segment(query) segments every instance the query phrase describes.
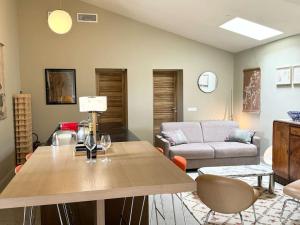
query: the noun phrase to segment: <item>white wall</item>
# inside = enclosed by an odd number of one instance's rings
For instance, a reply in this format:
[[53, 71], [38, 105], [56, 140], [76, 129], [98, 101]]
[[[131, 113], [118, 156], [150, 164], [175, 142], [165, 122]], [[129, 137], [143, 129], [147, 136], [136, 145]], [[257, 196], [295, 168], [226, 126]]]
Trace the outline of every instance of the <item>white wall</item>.
[[[59, 121], [68, 121], [72, 120], [79, 121], [87, 117], [85, 113], [79, 113], [77, 105], [70, 106], [62, 105], [50, 106], [45, 104], [45, 91], [44, 68], [75, 68], [77, 72], [77, 96], [95, 95], [95, 68], [128, 68], [128, 88], [129, 128], [142, 139], [152, 141], [153, 119], [153, 98], [152, 69], [183, 69], [184, 91], [184, 120], [217, 119], [223, 119], [226, 102], [233, 84], [233, 54], [193, 41], [175, 35], [100, 9], [76, 0], [64, 0], [64, 8], [72, 14], [74, 24], [70, 33], [60, 36], [50, 31], [47, 25], [47, 12], [56, 8], [58, 3], [52, 0], [27, 0], [19, 2], [20, 12], [21, 74], [22, 88], [24, 92], [32, 94], [33, 104], [33, 127], [43, 142], [49, 136]], [[197, 79], [199, 74], [208, 70], [214, 71], [218, 75], [219, 81], [218, 89], [213, 94], [204, 94], [197, 88]], [[75, 18], [76, 12], [90, 12], [99, 14], [99, 24], [77, 23]], [[198, 107], [199, 112], [188, 112], [186, 108], [193, 106]]]
[[1, 144], [0, 153], [0, 190], [5, 186], [9, 179], [13, 175], [13, 171], [15, 163], [14, 136], [13, 120], [13, 116], [12, 95], [19, 92], [20, 85], [19, 62], [18, 26], [17, 13], [17, 0], [0, 0], [0, 42], [5, 45], [4, 50], [4, 68], [5, 82], [7, 106], [7, 118], [4, 120], [0, 120], [0, 146]]
[[[272, 121], [278, 119], [288, 119], [287, 111], [294, 110], [300, 110], [300, 86], [294, 87], [277, 87], [275, 82], [276, 68], [283, 66], [300, 65], [300, 35], [277, 41], [266, 45], [245, 51], [235, 55], [235, 65], [234, 88], [235, 98], [234, 116], [241, 123], [242, 127], [248, 127], [256, 130], [262, 138], [262, 150], [264, 151], [268, 146], [272, 144]], [[243, 70], [249, 68], [255, 68], [260, 66], [261, 70], [261, 114], [243, 113], [242, 110]]]

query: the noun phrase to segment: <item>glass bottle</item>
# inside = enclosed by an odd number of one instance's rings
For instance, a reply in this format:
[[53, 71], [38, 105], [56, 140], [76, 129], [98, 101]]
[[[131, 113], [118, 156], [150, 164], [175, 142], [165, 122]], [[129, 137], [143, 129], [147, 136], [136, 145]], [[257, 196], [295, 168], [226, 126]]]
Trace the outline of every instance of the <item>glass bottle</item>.
[[93, 133], [92, 125], [90, 123], [89, 128], [89, 132], [88, 136], [87, 136], [85, 141], [85, 145], [87, 149], [87, 160], [88, 158], [89, 162], [91, 162], [95, 159], [96, 159], [97, 154], [96, 153], [97, 144]]

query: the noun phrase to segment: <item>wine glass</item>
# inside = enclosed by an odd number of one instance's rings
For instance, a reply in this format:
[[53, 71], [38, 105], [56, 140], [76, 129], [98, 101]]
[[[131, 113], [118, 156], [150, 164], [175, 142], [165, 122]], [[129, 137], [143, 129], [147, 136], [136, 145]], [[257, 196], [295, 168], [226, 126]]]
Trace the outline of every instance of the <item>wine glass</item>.
[[86, 148], [90, 151], [90, 158], [89, 162], [93, 163], [91, 162], [93, 162], [92, 156], [92, 152], [97, 146], [95, 139], [93, 135], [89, 135], [86, 137], [85, 144]]
[[[100, 143], [103, 149], [105, 154], [106, 154], [107, 150], [110, 148], [111, 144], [111, 140], [110, 135], [106, 134], [102, 135], [101, 138]], [[109, 157], [105, 157], [103, 161], [108, 162], [106, 161], [111, 161], [107, 158]]]

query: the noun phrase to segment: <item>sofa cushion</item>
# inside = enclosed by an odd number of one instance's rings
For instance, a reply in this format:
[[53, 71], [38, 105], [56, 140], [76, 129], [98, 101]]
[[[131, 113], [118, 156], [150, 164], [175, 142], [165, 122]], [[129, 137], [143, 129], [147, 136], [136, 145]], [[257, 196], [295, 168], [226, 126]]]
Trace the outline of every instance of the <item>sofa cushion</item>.
[[239, 157], [252, 157], [257, 156], [257, 149], [255, 145], [251, 144], [247, 144], [236, 142], [210, 142], [209, 144], [215, 151], [215, 158], [220, 158]]
[[234, 129], [225, 140], [225, 141], [230, 142], [239, 142], [248, 144], [252, 143], [253, 138], [255, 134], [255, 131], [248, 130], [242, 129], [236, 128], [238, 129]]
[[181, 131], [183, 132], [189, 143], [202, 143], [203, 141], [203, 137], [202, 130], [201, 126], [199, 122], [168, 122], [166, 123], [162, 123], [161, 126], [161, 131], [182, 130]]
[[170, 152], [170, 156], [171, 158], [177, 155], [185, 157], [187, 159], [207, 159], [214, 158], [214, 150], [212, 147], [205, 143], [192, 143], [188, 144], [184, 144], [175, 146], [171, 146], [169, 150]]
[[174, 130], [172, 131], [162, 131], [162, 133], [163, 137], [167, 139], [171, 144], [172, 146], [174, 145], [187, 144], [188, 142], [188, 141], [184, 134], [181, 130]]
[[218, 121], [201, 121], [201, 126], [202, 126], [204, 142], [221, 142], [225, 141], [226, 137], [228, 137], [231, 132], [235, 129], [239, 127], [238, 123], [234, 121], [226, 121], [220, 120]]

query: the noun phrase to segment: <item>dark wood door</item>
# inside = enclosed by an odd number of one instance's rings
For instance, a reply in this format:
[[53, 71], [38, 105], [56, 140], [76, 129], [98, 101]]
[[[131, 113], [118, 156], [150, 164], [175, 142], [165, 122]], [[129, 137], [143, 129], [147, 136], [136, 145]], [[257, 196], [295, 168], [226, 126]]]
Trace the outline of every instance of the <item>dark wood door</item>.
[[154, 92], [153, 101], [153, 109], [154, 113], [153, 117], [154, 119], [153, 123], [154, 131], [153, 130], [154, 135], [159, 133], [160, 129], [161, 122], [174, 122], [178, 121], [177, 108], [178, 107], [177, 102], [177, 71], [160, 71], [158, 70], [153, 72], [153, 89], [154, 87], [153, 94]]
[[289, 124], [275, 121], [273, 125], [273, 169], [276, 175], [288, 180], [289, 178]]
[[123, 69], [96, 69], [96, 90], [98, 96], [107, 96], [108, 101], [107, 104], [108, 107], [106, 112], [98, 116], [98, 124], [105, 127], [122, 127], [127, 128], [127, 70]]
[[289, 171], [290, 179], [292, 181], [299, 179], [300, 179], [300, 127], [291, 127], [290, 146], [290, 164], [289, 166], [290, 172]]

